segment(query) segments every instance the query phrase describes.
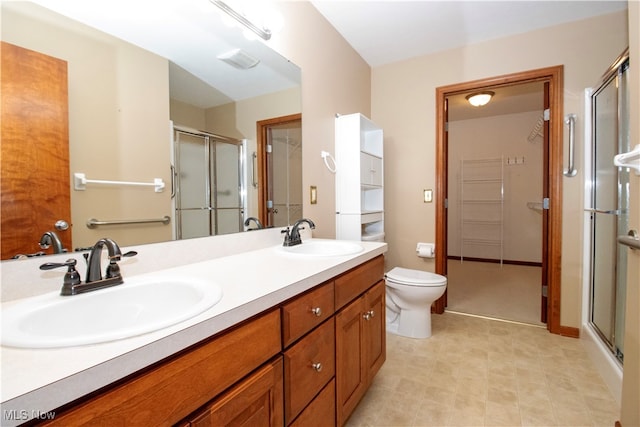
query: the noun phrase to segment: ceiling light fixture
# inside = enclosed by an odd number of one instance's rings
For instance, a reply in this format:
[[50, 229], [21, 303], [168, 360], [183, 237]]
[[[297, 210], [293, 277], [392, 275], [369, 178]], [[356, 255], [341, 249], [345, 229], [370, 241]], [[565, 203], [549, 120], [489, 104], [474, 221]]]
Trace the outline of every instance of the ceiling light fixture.
[[483, 106], [489, 103], [492, 98], [496, 93], [489, 91], [485, 91], [483, 92], [473, 93], [465, 97], [470, 104], [475, 107]]
[[243, 25], [263, 39], [268, 40], [271, 38], [272, 34], [271, 30], [267, 28], [261, 28], [256, 25], [248, 19], [242, 14], [238, 12], [223, 1], [217, 0], [209, 0], [216, 6]]

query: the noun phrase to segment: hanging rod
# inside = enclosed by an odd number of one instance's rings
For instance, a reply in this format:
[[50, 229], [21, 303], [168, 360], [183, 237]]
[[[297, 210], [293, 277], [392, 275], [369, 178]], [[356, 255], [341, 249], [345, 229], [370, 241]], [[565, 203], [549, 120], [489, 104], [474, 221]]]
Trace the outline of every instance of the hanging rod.
[[85, 173], [74, 173], [74, 189], [80, 191], [86, 190], [86, 184], [120, 185], [131, 186], [153, 186], [156, 193], [158, 193], [163, 191], [165, 187], [165, 184], [161, 178], [154, 178], [154, 181], [150, 183], [146, 182], [112, 181], [114, 180], [97, 180], [87, 179]]
[[153, 219], [124, 220], [109, 220], [101, 221], [94, 218], [89, 219], [86, 224], [88, 228], [92, 229], [99, 226], [110, 225], [123, 225], [132, 224], [155, 223], [161, 223], [166, 225], [170, 223], [170, 216], [164, 216], [163, 218]]

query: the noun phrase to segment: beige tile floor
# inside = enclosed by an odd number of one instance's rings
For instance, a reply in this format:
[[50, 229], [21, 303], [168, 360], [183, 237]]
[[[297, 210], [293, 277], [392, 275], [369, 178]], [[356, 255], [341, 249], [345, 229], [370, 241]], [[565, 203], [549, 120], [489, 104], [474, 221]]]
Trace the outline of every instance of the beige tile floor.
[[367, 426], [613, 426], [618, 417], [619, 408], [605, 384], [595, 370], [579, 340], [551, 334], [544, 328], [450, 313], [433, 316], [433, 336], [425, 340], [418, 340], [387, 334], [387, 360], [348, 422], [348, 427]]

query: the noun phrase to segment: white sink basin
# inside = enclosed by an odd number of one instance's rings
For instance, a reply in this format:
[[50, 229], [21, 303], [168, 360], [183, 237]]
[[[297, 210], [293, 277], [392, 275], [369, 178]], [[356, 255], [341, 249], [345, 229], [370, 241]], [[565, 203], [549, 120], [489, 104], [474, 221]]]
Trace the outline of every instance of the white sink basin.
[[316, 239], [303, 241], [303, 243], [295, 246], [286, 247], [282, 246], [277, 247], [277, 250], [282, 253], [299, 256], [314, 257], [319, 257], [342, 256], [357, 254], [363, 251], [364, 247], [357, 243], [348, 241]]
[[131, 337], [161, 329], [192, 318], [218, 303], [222, 297], [222, 291], [219, 285], [204, 280], [153, 277], [126, 279], [124, 284], [73, 296], [61, 296], [57, 292], [26, 299], [2, 308], [2, 345], [25, 348], [49, 348], [74, 346], [99, 343]]

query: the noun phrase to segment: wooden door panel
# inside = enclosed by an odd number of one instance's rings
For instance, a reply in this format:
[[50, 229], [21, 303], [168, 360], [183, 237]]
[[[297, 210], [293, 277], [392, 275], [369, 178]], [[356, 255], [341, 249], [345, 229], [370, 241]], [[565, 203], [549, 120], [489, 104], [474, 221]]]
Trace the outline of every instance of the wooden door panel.
[[366, 363], [364, 359], [363, 336], [363, 324], [364, 298], [358, 298], [336, 315], [336, 409], [337, 425], [342, 426], [355, 408], [366, 390], [367, 382], [365, 369]]
[[67, 63], [62, 60], [6, 43], [2, 41], [1, 160], [1, 226], [2, 230], [1, 259], [8, 259], [17, 254], [30, 254], [40, 251], [38, 242], [45, 231], [56, 231], [65, 248], [71, 248], [71, 229], [64, 231], [55, 230], [54, 225], [59, 218], [70, 223], [70, 197], [68, 108]]
[[369, 312], [369, 317], [365, 324], [366, 328], [365, 340], [367, 375], [368, 383], [370, 383], [386, 360], [386, 344], [385, 321], [385, 285], [384, 281], [379, 281], [366, 295], [366, 308]]

